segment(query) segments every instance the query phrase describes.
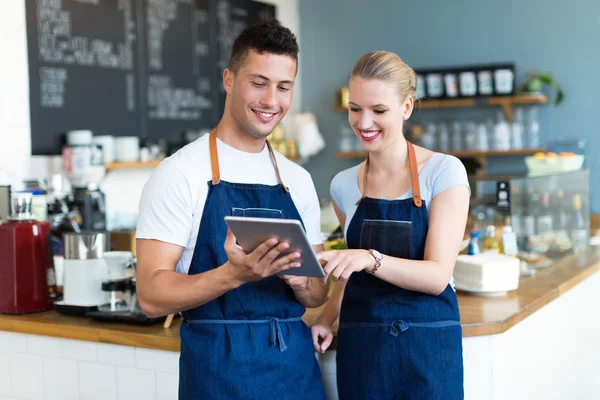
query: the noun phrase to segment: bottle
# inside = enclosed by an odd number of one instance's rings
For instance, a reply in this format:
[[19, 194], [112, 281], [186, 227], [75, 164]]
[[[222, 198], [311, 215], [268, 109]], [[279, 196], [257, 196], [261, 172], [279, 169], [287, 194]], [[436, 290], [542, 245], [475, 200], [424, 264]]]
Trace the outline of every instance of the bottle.
[[468, 255], [476, 255], [480, 254], [480, 250], [478, 240], [478, 232], [471, 232], [470, 237], [470, 241], [468, 247]]
[[553, 214], [553, 222], [555, 234], [558, 236], [568, 236], [568, 217], [565, 211], [564, 200], [564, 191], [560, 188], [556, 193], [554, 199], [552, 208]]
[[449, 130], [446, 124], [441, 122], [438, 126], [438, 149], [442, 152], [447, 152], [449, 149]]
[[539, 210], [536, 219], [536, 227], [538, 235], [542, 235], [551, 233], [553, 228], [553, 220], [552, 215], [549, 204], [549, 197], [548, 192], [542, 192], [539, 205]]
[[537, 107], [533, 106], [529, 112], [529, 117], [525, 129], [529, 148], [535, 148], [540, 146], [540, 132], [539, 123], [537, 117]]
[[350, 152], [355, 150], [356, 137], [354, 133], [351, 128], [344, 126], [341, 130], [339, 149], [342, 152]]
[[520, 241], [523, 236], [523, 207], [521, 195], [519, 189], [517, 185], [511, 185], [511, 197], [510, 214], [509, 221], [511, 222], [510, 225], [518, 241]]
[[577, 193], [573, 195], [573, 217], [571, 220], [572, 224], [571, 233], [571, 238], [573, 245], [573, 250], [576, 252], [586, 247], [588, 243], [589, 230], [588, 223], [583, 214], [582, 207], [581, 195]]
[[523, 109], [519, 107], [515, 109], [515, 117], [513, 122], [510, 127], [511, 141], [510, 139], [512, 149], [523, 149], [523, 133], [524, 129], [523, 114]]
[[494, 225], [488, 225], [486, 228], [486, 236], [484, 240], [483, 245], [482, 252], [489, 252], [500, 253], [499, 243], [496, 239], [495, 230], [496, 229]]
[[517, 238], [514, 232], [510, 222], [510, 217], [507, 217], [504, 225], [502, 229], [502, 237], [500, 243], [500, 253], [503, 254], [516, 257], [518, 253]]
[[533, 211], [538, 200], [538, 195], [534, 192], [532, 188], [528, 188], [527, 192], [528, 202], [527, 198], [524, 205], [523, 214], [522, 225], [523, 229], [521, 238], [520, 247], [524, 249], [527, 248], [527, 243], [529, 243], [529, 239], [536, 234], [536, 220]]
[[488, 134], [486, 124], [482, 123], [481, 123], [477, 125], [477, 150], [483, 151], [487, 151], [489, 149], [488, 138]]
[[511, 135], [510, 128], [508, 124], [505, 120], [502, 111], [498, 111], [497, 116], [497, 121], [494, 127], [494, 148], [498, 150], [506, 151], [510, 149], [510, 139]]
[[453, 121], [452, 124], [452, 149], [455, 150], [461, 150], [463, 149], [462, 142], [462, 125], [460, 121]]

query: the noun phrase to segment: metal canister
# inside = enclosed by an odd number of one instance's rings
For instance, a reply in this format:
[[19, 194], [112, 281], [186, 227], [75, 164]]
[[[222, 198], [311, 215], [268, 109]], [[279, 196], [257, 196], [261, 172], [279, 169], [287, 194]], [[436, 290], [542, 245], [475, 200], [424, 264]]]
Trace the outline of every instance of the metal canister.
[[97, 231], [92, 231], [88, 232], [69, 232], [64, 234], [64, 255], [65, 259], [85, 260], [90, 259], [101, 259], [104, 252], [110, 250], [109, 232]]

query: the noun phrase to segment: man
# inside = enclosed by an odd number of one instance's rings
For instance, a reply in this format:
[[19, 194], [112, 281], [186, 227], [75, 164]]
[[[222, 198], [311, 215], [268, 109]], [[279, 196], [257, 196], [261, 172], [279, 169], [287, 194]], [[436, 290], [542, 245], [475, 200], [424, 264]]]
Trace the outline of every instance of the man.
[[310, 331], [301, 319], [306, 307], [318, 307], [325, 301], [328, 287], [321, 279], [285, 275], [285, 271], [300, 265], [300, 255], [295, 253], [276, 259], [288, 246], [273, 239], [265, 242], [250, 254], [245, 254], [224, 222], [225, 215], [300, 219], [316, 252], [321, 250], [319, 204], [311, 177], [304, 169], [277, 153], [273, 153], [265, 140], [290, 107], [297, 68], [298, 46], [294, 35], [274, 19], [247, 28], [234, 42], [229, 67], [223, 72], [223, 84], [227, 94], [224, 113], [215, 130], [185, 147], [159, 165], [145, 187], [140, 204], [136, 241], [138, 259], [137, 292], [141, 307], [150, 317], [182, 312], [179, 398], [187, 399], [325, 399], [320, 370], [314, 355]]

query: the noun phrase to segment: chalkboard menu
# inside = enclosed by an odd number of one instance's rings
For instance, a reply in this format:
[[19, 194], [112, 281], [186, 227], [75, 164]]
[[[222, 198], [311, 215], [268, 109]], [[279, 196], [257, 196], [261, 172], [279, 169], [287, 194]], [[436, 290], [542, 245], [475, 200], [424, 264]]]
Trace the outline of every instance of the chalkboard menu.
[[26, 0], [32, 143], [32, 154], [39, 155], [60, 153], [65, 131], [90, 128], [95, 135], [138, 136], [142, 138], [165, 139], [172, 143], [181, 143], [184, 131], [214, 127], [221, 115], [225, 98], [221, 82], [223, 69], [227, 67], [233, 41], [244, 28], [251, 24], [275, 16], [274, 6], [248, 0]]

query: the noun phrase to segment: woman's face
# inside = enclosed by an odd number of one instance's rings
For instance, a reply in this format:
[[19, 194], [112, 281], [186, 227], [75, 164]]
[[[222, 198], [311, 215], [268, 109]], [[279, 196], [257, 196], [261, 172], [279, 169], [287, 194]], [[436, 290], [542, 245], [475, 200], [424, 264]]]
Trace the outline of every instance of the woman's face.
[[350, 79], [349, 88], [349, 110], [348, 119], [351, 126], [365, 151], [372, 152], [381, 150], [388, 147], [402, 137], [402, 128], [404, 120], [409, 118], [412, 107], [413, 99], [409, 96], [405, 99], [401, 99], [397, 92], [395, 85], [387, 81], [355, 77]]

